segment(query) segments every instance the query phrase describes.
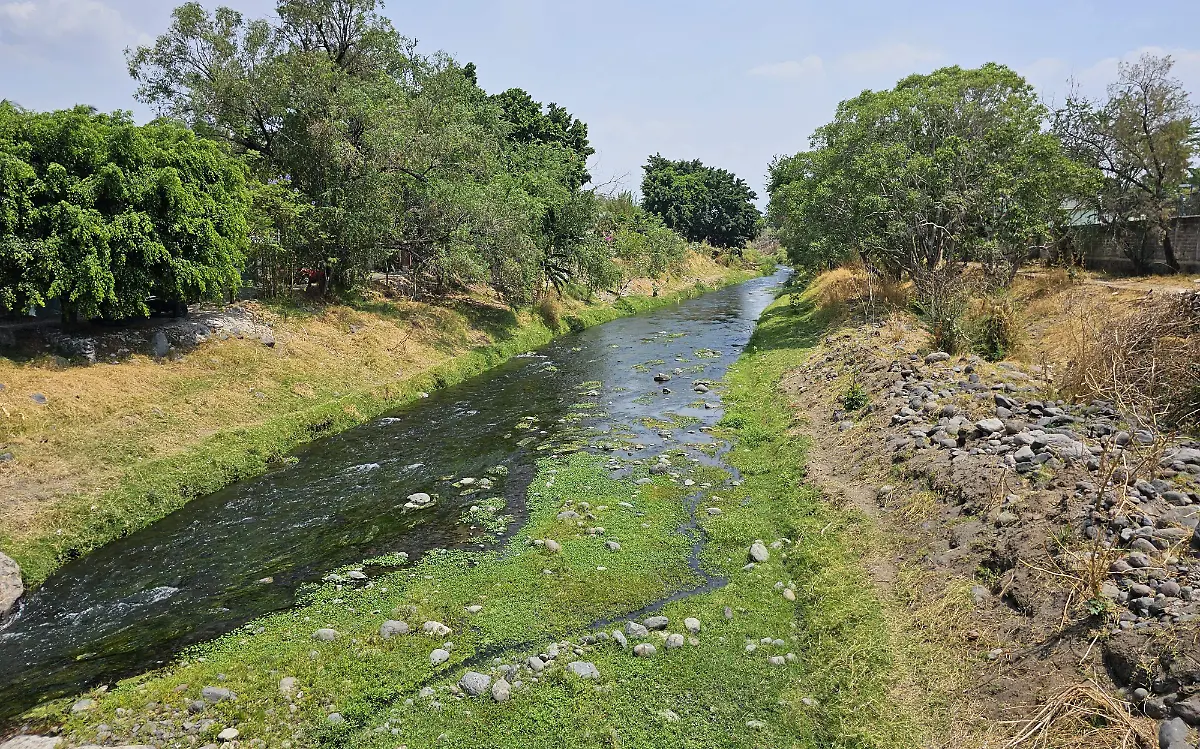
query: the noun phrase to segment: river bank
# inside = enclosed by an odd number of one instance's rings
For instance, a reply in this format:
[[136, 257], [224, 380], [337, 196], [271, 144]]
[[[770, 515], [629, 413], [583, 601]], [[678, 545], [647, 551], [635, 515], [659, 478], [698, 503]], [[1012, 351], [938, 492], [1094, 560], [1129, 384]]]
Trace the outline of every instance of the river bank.
[[253, 313], [270, 328], [270, 336], [233, 336], [213, 340], [184, 355], [160, 360], [137, 356], [111, 364], [64, 368], [51, 359], [23, 363], [0, 358], [0, 407], [5, 431], [0, 437], [0, 492], [7, 498], [0, 524], [0, 550], [20, 563], [26, 588], [35, 588], [62, 564], [151, 523], [195, 498], [278, 465], [299, 445], [340, 432], [428, 392], [454, 384], [566, 332], [668, 304], [755, 275], [753, 270], [726, 267], [694, 254], [681, 275], [656, 284], [638, 281], [626, 297], [599, 296], [590, 302], [565, 299], [557, 321], [547, 321], [532, 311], [515, 312], [480, 299], [464, 298], [449, 306], [400, 302], [314, 308], [254, 306]]
[[[879, 601], [859, 560], [865, 536], [861, 515], [827, 505], [804, 481], [807, 442], [792, 438], [792, 415], [776, 390], [782, 374], [805, 360], [822, 327], [819, 320], [795, 321], [778, 303], [762, 319], [752, 342], [721, 385], [696, 382], [696, 394], [714, 386], [724, 392], [717, 435], [734, 441], [727, 454], [685, 422], [653, 428], [675, 434], [660, 449], [640, 449], [626, 436], [610, 455], [553, 450], [540, 460], [527, 497], [528, 523], [497, 551], [428, 554], [413, 567], [374, 573], [365, 581], [343, 575], [313, 591], [311, 601], [291, 611], [270, 616], [185, 655], [181, 662], [158, 672], [44, 706], [27, 716], [29, 728], [60, 729], [71, 744], [93, 741], [288, 746], [594, 746], [607, 741], [627, 745], [913, 746], [922, 727], [892, 697], [898, 657]], [[651, 369], [634, 368], [655, 393]]]

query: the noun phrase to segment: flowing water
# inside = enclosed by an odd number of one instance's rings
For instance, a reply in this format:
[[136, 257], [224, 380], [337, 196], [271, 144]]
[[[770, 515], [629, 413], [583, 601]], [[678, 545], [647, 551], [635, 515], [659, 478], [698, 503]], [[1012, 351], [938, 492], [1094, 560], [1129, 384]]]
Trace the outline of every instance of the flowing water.
[[[565, 337], [457, 386], [442, 390], [367, 424], [312, 444], [295, 454], [295, 463], [196, 500], [151, 526], [66, 565], [25, 600], [0, 631], [0, 721], [44, 700], [164, 664], [185, 646], [213, 638], [259, 616], [293, 606], [299, 586], [370, 558], [404, 551], [413, 560], [433, 548], [477, 548], [489, 542], [460, 519], [466, 509], [487, 497], [504, 497], [514, 531], [524, 519], [524, 496], [544, 447], [585, 439], [599, 445], [616, 431], [645, 446], [646, 450], [620, 449], [617, 455], [643, 457], [683, 444], [709, 441], [699, 427], [714, 424], [721, 414], [716, 393], [695, 393], [692, 380], [719, 380], [747, 343], [757, 320], [785, 276], [783, 271], [650, 313], [624, 318]], [[492, 488], [466, 497], [452, 484], [457, 478], [495, 476], [500, 465], [508, 471]], [[421, 511], [404, 508], [407, 496], [418, 491], [437, 496], [438, 503]], [[663, 426], [639, 423], [646, 418], [685, 417], [687, 425], [662, 436]], [[657, 372], [670, 372], [684, 370], [664, 386], [653, 379]]]

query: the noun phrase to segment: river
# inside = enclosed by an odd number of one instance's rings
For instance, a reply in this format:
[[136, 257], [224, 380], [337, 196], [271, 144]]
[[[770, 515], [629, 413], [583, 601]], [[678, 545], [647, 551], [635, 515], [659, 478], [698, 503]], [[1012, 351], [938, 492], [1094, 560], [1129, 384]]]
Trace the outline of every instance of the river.
[[[64, 566], [24, 601], [0, 632], [0, 720], [13, 717], [38, 702], [163, 665], [186, 646], [214, 638], [259, 616], [293, 606], [301, 586], [366, 559], [402, 552], [414, 561], [431, 548], [480, 548], [498, 541], [461, 520], [464, 510], [486, 497], [504, 497], [512, 533], [524, 520], [524, 495], [539, 458], [572, 443], [602, 450], [608, 434], [619, 433], [646, 448], [618, 450], [617, 455], [644, 457], [681, 443], [709, 441], [700, 427], [714, 424], [721, 415], [717, 393], [695, 393], [693, 380], [716, 381], [739, 355], [786, 272], [781, 271], [646, 314], [623, 318], [557, 340], [459, 385], [444, 389], [366, 424], [307, 446], [287, 466], [196, 500], [159, 522]], [[494, 488], [466, 496], [450, 484], [463, 477], [482, 478], [491, 473]], [[439, 497], [433, 508], [405, 509], [405, 498], [418, 491]], [[647, 418], [675, 421], [675, 428], [643, 423]], [[673, 374], [665, 386], [653, 380], [657, 372]]]

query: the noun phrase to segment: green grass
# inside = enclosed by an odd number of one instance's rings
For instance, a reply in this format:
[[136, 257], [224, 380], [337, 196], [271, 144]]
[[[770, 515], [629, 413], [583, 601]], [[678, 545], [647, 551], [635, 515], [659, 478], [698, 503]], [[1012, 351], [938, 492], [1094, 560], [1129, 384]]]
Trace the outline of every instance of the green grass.
[[[0, 548], [20, 564], [27, 589], [37, 588], [56, 568], [109, 542], [139, 530], [183, 506], [192, 499], [209, 494], [239, 480], [260, 475], [303, 444], [344, 431], [416, 399], [418, 394], [448, 387], [490, 369], [525, 351], [544, 345], [555, 336], [657, 308], [711, 291], [713, 287], [698, 283], [694, 287], [656, 297], [628, 296], [610, 304], [596, 303], [564, 318], [562, 326], [552, 330], [536, 317], [519, 326], [511, 315], [481, 322], [498, 342], [479, 347], [415, 377], [397, 380], [382, 387], [367, 388], [326, 399], [315, 405], [302, 405], [299, 398], [293, 409], [249, 427], [225, 430], [174, 456], [152, 460], [124, 460], [131, 465], [114, 488], [100, 495], [68, 497], [45, 523], [46, 532], [13, 539], [0, 532]], [[744, 281], [753, 274], [732, 270], [724, 280], [728, 284]], [[113, 456], [95, 456], [101, 461]]]
[[[821, 328], [821, 320], [794, 314], [784, 300], [766, 312], [748, 350], [727, 374], [723, 430], [737, 442], [726, 458], [742, 474], [741, 486], [721, 486], [726, 472], [673, 459], [681, 476], [715, 484], [698, 505], [708, 537], [702, 566], [729, 578], [726, 586], [666, 605], [673, 633], [691, 615], [704, 624], [697, 643], [642, 659], [610, 643], [589, 647], [581, 659], [594, 662], [602, 675], [598, 682], [583, 682], [564, 671], [561, 657], [534, 683], [527, 671], [509, 703], [457, 698], [447, 691], [467, 667], [488, 672], [495, 657], [514, 664], [564, 638], [579, 645], [593, 620], [626, 612], [699, 581], [686, 563], [691, 542], [676, 531], [685, 518], [682, 487], [661, 476], [645, 486], [609, 477], [605, 457], [582, 454], [542, 461], [529, 493], [530, 523], [502, 549], [490, 553], [439, 553], [375, 579], [369, 589], [322, 585], [302, 607], [264, 619], [194, 651], [170, 669], [126, 682], [101, 695], [96, 711], [70, 715], [67, 700], [37, 710], [37, 719], [64, 724], [73, 739], [90, 740], [101, 722], [121, 737], [146, 720], [215, 720], [199, 737], [204, 744], [225, 726], [236, 725], [244, 742], [260, 739], [269, 746], [394, 747], [805, 747], [886, 748], [916, 746], [915, 730], [891, 696], [895, 666], [884, 615], [860, 563], [862, 519], [829, 506], [804, 482], [805, 444], [789, 435], [793, 416], [776, 389], [783, 372], [801, 362]], [[446, 639], [414, 634], [383, 641], [375, 633], [384, 618], [401, 618], [418, 627], [429, 618], [455, 629]], [[191, 717], [179, 711], [207, 684], [221, 684], [239, 695]], [[566, 505], [583, 511], [585, 501], [606, 533], [596, 538], [555, 515]], [[782, 543], [765, 563], [746, 571], [747, 549], [755, 539]], [[281, 676], [295, 676], [304, 695], [292, 708], [276, 687]], [[447, 639], [454, 642], [450, 663], [431, 668], [427, 655]], [[319, 627], [331, 627], [343, 634], [334, 642], [316, 643], [310, 634]], [[556, 538], [564, 547], [557, 555], [528, 543], [537, 538]], [[747, 653], [746, 643], [765, 637], [784, 641]], [[424, 685], [435, 689], [440, 710], [416, 694]], [[767, 657], [791, 652], [797, 657], [785, 665], [769, 665]], [[796, 601], [788, 601], [775, 584], [794, 585]], [[331, 726], [326, 710], [335, 709], [346, 722]], [[620, 541], [620, 552], [606, 551], [604, 540]], [[714, 505], [723, 513], [710, 517], [703, 509]], [[477, 615], [465, 612], [473, 603], [484, 607]]]

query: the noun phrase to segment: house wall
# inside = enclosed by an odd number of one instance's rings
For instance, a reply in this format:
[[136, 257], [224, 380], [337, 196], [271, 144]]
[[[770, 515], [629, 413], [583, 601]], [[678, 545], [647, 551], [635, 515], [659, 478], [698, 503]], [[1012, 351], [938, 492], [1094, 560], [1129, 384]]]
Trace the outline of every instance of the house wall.
[[[1135, 266], [1110, 237], [1105, 236], [1099, 226], [1075, 227], [1073, 233], [1077, 246], [1083, 250], [1085, 266], [1092, 269], [1121, 273], [1135, 273]], [[1175, 219], [1172, 234], [1172, 245], [1182, 273], [1200, 273], [1200, 216], [1187, 216]], [[1156, 240], [1152, 240], [1150, 259], [1153, 271], [1164, 272], [1168, 270], [1162, 248]]]

